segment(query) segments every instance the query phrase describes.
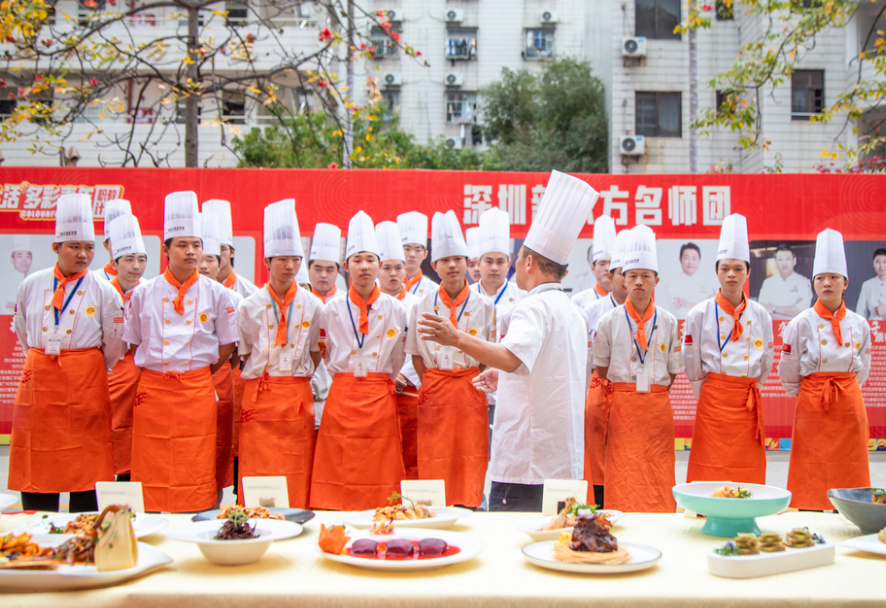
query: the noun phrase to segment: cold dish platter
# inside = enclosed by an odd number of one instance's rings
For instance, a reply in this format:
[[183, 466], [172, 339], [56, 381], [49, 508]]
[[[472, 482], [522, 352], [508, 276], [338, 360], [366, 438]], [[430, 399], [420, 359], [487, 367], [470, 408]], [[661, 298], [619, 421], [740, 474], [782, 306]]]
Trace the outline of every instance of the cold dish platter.
[[[20, 524], [10, 531], [14, 534], [51, 535], [82, 534], [90, 530], [102, 514], [92, 513], [68, 514], [64, 513], [51, 515], [45, 515], [41, 518]], [[160, 532], [169, 526], [169, 521], [160, 515], [140, 513], [131, 514], [132, 520], [132, 525], [136, 538], [142, 538]]]
[[599, 510], [595, 506], [583, 504], [574, 497], [566, 500], [565, 505], [558, 515], [531, 519], [519, 525], [517, 529], [526, 534], [535, 541], [552, 540], [559, 540], [561, 534], [565, 532], [572, 532], [575, 521], [580, 513], [587, 514], [597, 513], [600, 517], [606, 519], [613, 525], [625, 516], [624, 512], [613, 510]]
[[713, 575], [730, 578], [752, 578], [800, 570], [833, 564], [835, 560], [835, 546], [806, 528], [796, 528], [785, 534], [769, 533], [758, 535], [750, 533], [741, 533], [721, 547], [714, 549], [707, 556], [708, 570]]
[[432, 507], [415, 502], [395, 492], [389, 500], [389, 505], [371, 510], [354, 513], [345, 517], [343, 523], [356, 529], [369, 529], [376, 525], [394, 521], [398, 529], [409, 528], [444, 529], [451, 529], [459, 519], [470, 516], [473, 512], [468, 509], [456, 507]]
[[315, 517], [315, 512], [307, 510], [292, 508], [272, 508], [259, 507], [249, 508], [236, 505], [222, 505], [220, 509], [209, 510], [198, 513], [192, 517], [192, 521], [196, 522], [201, 521], [208, 521], [218, 519], [225, 519], [231, 511], [240, 510], [246, 512], [249, 519], [276, 519], [290, 521], [296, 523], [302, 524], [309, 521]]

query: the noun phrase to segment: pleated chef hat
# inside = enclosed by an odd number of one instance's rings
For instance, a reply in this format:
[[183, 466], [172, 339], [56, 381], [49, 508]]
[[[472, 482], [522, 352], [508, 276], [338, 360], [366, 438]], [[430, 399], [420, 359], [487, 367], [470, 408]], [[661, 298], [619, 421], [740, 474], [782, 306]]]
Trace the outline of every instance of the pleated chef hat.
[[379, 248], [375, 233], [375, 229], [371, 218], [364, 211], [359, 211], [350, 219], [348, 230], [345, 260], [356, 253], [367, 252], [380, 256]]
[[301, 241], [297, 217], [295, 209], [295, 199], [290, 198], [273, 203], [264, 208], [264, 231], [263, 235], [264, 253], [265, 258], [280, 256], [295, 256], [304, 257], [304, 252]]
[[397, 217], [397, 223], [403, 245], [412, 244], [419, 244], [427, 249], [428, 221], [427, 215], [419, 212], [414, 211], [401, 214]]
[[384, 221], [376, 225], [375, 230], [380, 253], [379, 258], [381, 262], [392, 260], [406, 261], [400, 234], [397, 223], [390, 221]]
[[623, 261], [622, 269], [623, 273], [633, 269], [641, 269], [652, 270], [658, 273], [657, 257], [655, 235], [651, 228], [645, 225], [638, 225], [631, 229], [628, 241], [628, 248]]
[[104, 204], [104, 224], [105, 240], [111, 237], [108, 228], [114, 220], [122, 215], [130, 215], [132, 214], [130, 201], [123, 199], [113, 199]]
[[124, 214], [111, 221], [107, 230], [107, 235], [111, 239], [112, 253], [112, 258], [115, 260], [122, 256], [132, 254], [147, 254], [137, 218], [130, 214]]
[[747, 224], [746, 218], [740, 214], [732, 214], [724, 219], [722, 224], [716, 261], [727, 259], [735, 259], [744, 261], [750, 263], [750, 257]]
[[610, 258], [611, 259], [615, 252], [616, 232], [615, 224], [611, 217], [607, 215], [603, 215], [595, 219], [593, 235], [593, 261], [595, 262], [600, 259]]
[[614, 252], [611, 259], [609, 268], [610, 272], [617, 268], [621, 268], [627, 251], [628, 244], [630, 237], [630, 229], [622, 229], [617, 235], [615, 242]]
[[829, 273], [839, 274], [848, 279], [847, 263], [845, 255], [843, 238], [840, 232], [830, 229], [826, 229], [817, 235], [815, 254], [813, 265], [813, 277], [820, 274]]
[[220, 242], [233, 248], [233, 238], [231, 209], [229, 201], [220, 199], [211, 199], [206, 201], [202, 205], [202, 212], [212, 212], [218, 218], [220, 226]]
[[599, 195], [595, 190], [582, 180], [557, 171], [552, 171], [545, 191], [524, 243], [526, 247], [555, 262], [562, 265], [567, 263], [569, 254]]
[[198, 213], [201, 227], [201, 236], [203, 243], [203, 255], [211, 255], [220, 256], [220, 223], [219, 219], [215, 214], [208, 212]]
[[95, 235], [93, 221], [92, 199], [86, 194], [64, 194], [59, 197], [55, 214], [56, 218], [55, 237], [54, 242], [60, 243], [70, 241], [95, 241]]
[[308, 266], [307, 261], [303, 260], [300, 265], [295, 278], [295, 282], [301, 284], [310, 284], [310, 281], [308, 273]]
[[499, 208], [492, 208], [487, 210], [480, 216], [479, 223], [480, 236], [479, 251], [479, 256], [492, 252], [499, 252], [508, 255], [510, 252], [510, 245], [509, 214], [505, 211]]
[[201, 224], [198, 218], [198, 206], [196, 194], [192, 191], [182, 191], [169, 194], [165, 197], [164, 214], [164, 240], [176, 237], [185, 237], [202, 238]]
[[468, 249], [463, 236], [461, 227], [454, 212], [450, 210], [444, 214], [436, 212], [432, 219], [432, 263], [444, 257], [459, 256], [468, 257]]
[[340, 263], [341, 242], [341, 230], [337, 226], [325, 223], [317, 223], [311, 243], [309, 260], [316, 260], [331, 261], [336, 263]]
[[21, 251], [32, 251], [32, 243], [30, 235], [14, 235], [13, 239], [12, 252]]
[[469, 259], [478, 259], [480, 256], [479, 249], [480, 231], [479, 227], [465, 229], [465, 240]]

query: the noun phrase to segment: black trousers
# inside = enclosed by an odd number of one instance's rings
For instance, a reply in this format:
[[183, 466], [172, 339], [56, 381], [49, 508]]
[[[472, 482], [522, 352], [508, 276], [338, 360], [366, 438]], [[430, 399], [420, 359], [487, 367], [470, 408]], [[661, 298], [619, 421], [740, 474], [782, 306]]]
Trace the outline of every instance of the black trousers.
[[504, 483], [492, 481], [488, 507], [490, 512], [499, 511], [542, 512], [543, 494], [543, 485], [535, 485]]
[[[60, 493], [41, 493], [21, 492], [23, 510], [28, 510], [58, 512]], [[98, 509], [96, 493], [93, 489], [88, 491], [76, 492], [70, 492], [69, 513], [76, 513], [97, 511]]]

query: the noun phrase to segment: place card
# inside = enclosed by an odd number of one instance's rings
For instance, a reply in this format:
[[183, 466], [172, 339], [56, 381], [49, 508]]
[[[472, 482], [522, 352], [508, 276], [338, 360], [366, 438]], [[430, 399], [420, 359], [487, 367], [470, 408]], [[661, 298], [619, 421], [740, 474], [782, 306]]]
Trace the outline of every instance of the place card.
[[135, 513], [145, 513], [142, 482], [96, 482], [95, 487], [97, 498], [98, 509], [100, 512], [110, 505], [121, 504], [129, 505], [131, 511]]
[[542, 511], [544, 515], [557, 515], [560, 509], [559, 504], [565, 501], [569, 498], [573, 497], [581, 502], [585, 502], [587, 498], [588, 488], [588, 482], [584, 480], [544, 480]]
[[259, 507], [274, 508], [289, 508], [289, 501], [287, 481], [285, 476], [272, 476], [262, 477], [256, 476], [254, 477], [243, 477], [242, 482], [245, 506], [249, 508]]
[[402, 480], [400, 486], [400, 493], [416, 503], [420, 503], [424, 505], [442, 507], [447, 506], [445, 495], [445, 480]]

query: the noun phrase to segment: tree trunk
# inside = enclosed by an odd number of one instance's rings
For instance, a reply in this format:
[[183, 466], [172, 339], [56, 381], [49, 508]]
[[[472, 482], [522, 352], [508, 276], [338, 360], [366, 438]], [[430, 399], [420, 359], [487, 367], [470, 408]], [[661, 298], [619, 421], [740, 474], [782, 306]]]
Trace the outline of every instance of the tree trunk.
[[[354, 99], [354, 60], [355, 12], [353, 0], [348, 0], [346, 75], [347, 94], [344, 98]], [[343, 150], [342, 167], [348, 169], [352, 168], [352, 164], [351, 155], [353, 148], [352, 115], [352, 109], [347, 107], [343, 103], [344, 111], [344, 122], [343, 137], [344, 143]]]
[[[199, 107], [200, 99], [197, 93], [198, 89], [189, 86], [186, 99], [185, 118], [185, 167], [194, 168], [198, 167], [199, 157]], [[199, 11], [195, 8], [188, 8], [188, 32], [187, 41], [189, 58], [193, 62], [187, 65], [187, 75], [191, 82], [196, 86], [197, 76], [197, 63], [199, 46], [198, 42], [199, 28]]]
[[[696, 121], [698, 110], [698, 79], [697, 46], [697, 33], [695, 29], [690, 29], [688, 33], [689, 53], [689, 114], [690, 126]], [[697, 129], [691, 126], [689, 129], [689, 173], [694, 174], [698, 173], [698, 144]], [[689, 4], [690, 14], [694, 6], [694, 2], [690, 0]]]

